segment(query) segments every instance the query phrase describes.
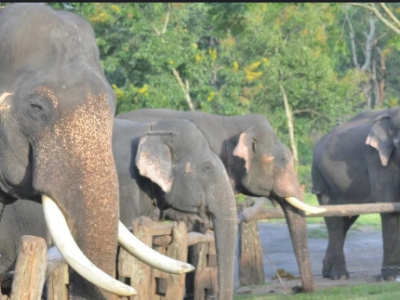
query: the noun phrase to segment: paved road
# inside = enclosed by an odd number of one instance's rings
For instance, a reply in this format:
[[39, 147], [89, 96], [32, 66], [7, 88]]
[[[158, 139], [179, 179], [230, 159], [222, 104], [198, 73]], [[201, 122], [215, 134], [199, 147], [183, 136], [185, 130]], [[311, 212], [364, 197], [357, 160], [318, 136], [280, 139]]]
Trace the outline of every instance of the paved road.
[[[287, 272], [289, 272], [295, 276], [299, 276], [299, 273], [292, 246], [287, 225], [284, 223], [278, 223], [258, 222], [260, 237], [264, 252], [263, 256], [265, 277], [266, 281], [270, 281], [275, 274], [273, 269], [266, 258], [266, 252], [277, 269], [283, 269]], [[346, 239], [344, 250], [347, 264], [348, 271], [356, 271], [370, 269], [379, 270], [383, 259], [382, 238], [381, 232], [366, 228], [356, 230], [350, 230]], [[323, 237], [326, 232], [326, 225], [310, 224], [308, 227], [308, 232], [315, 236], [319, 234], [321, 238], [309, 238], [309, 247], [313, 273], [320, 273], [322, 269], [322, 262], [326, 249], [328, 240], [327, 237]], [[238, 286], [238, 266], [236, 257], [235, 274], [235, 285]], [[375, 275], [380, 271], [374, 271]]]

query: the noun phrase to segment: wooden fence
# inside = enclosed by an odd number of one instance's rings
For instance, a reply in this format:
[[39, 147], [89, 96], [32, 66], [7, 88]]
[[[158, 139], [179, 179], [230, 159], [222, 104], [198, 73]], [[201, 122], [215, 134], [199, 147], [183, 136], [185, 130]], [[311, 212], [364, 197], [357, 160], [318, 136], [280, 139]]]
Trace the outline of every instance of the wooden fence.
[[[150, 247], [154, 247], [159, 252], [167, 256], [183, 262], [187, 261], [188, 246], [198, 245], [200, 254], [196, 267], [194, 279], [195, 283], [195, 300], [205, 300], [205, 295], [213, 294], [217, 287], [217, 271], [214, 233], [210, 230], [203, 234], [196, 232], [188, 232], [183, 222], [164, 223], [154, 222], [147, 218], [141, 218], [133, 223], [133, 234]], [[137, 295], [130, 297], [121, 297], [120, 300], [175, 300], [184, 298], [186, 274], [175, 275], [156, 270], [136, 259], [120, 247], [117, 262], [117, 274], [119, 280], [134, 287], [137, 291]], [[46, 257], [47, 247], [44, 239], [30, 236], [23, 236], [12, 284], [12, 292], [10, 297], [0, 294], [0, 300], [40, 300], [45, 279], [47, 261]], [[48, 279], [47, 284], [47, 300], [68, 300], [68, 268], [66, 264], [56, 268]]]
[[[175, 259], [186, 262], [188, 247], [197, 245], [198, 258], [194, 278], [194, 300], [204, 300], [208, 296], [214, 294], [217, 288], [217, 267], [214, 235], [212, 230], [208, 230], [205, 234], [194, 232], [188, 232], [183, 222], [170, 224], [154, 222], [147, 218], [141, 218], [133, 223], [133, 233], [143, 242], [163, 254]], [[262, 248], [259, 237], [257, 220], [268, 218], [285, 218], [280, 208], [265, 209], [264, 205], [265, 199], [260, 198], [256, 201], [248, 200], [240, 205], [238, 209], [239, 239], [239, 279], [240, 285], [251, 285], [264, 281], [263, 258]], [[174, 275], [162, 272], [142, 263], [123, 250], [119, 248], [117, 270], [118, 279], [134, 287], [139, 294], [130, 298], [122, 297], [121, 300], [178, 300], [183, 299], [185, 290], [185, 280], [186, 274]], [[40, 300], [45, 279], [46, 269], [46, 253], [47, 248], [44, 239], [30, 236], [23, 236], [12, 283], [12, 293], [10, 298], [0, 293], [0, 300]], [[336, 216], [347, 216], [374, 213], [382, 213], [400, 211], [400, 203], [379, 203], [373, 204], [330, 206], [322, 206], [334, 209], [326, 212], [306, 217]], [[47, 300], [68, 300], [68, 265], [62, 265], [56, 269], [48, 279], [47, 284]]]

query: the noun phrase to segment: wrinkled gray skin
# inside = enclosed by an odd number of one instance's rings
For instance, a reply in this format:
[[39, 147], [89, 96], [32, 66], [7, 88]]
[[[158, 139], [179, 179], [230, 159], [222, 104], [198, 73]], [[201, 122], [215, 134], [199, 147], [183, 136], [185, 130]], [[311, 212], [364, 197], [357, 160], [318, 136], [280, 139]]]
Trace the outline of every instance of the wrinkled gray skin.
[[155, 208], [152, 204], [155, 200], [161, 210], [169, 209], [169, 219], [179, 220], [186, 216], [180, 212], [198, 215], [205, 218], [209, 217], [213, 223], [216, 240], [217, 259], [219, 268], [218, 277], [219, 290], [218, 299], [232, 299], [233, 295], [234, 265], [237, 222], [237, 214], [234, 194], [230, 188], [229, 180], [223, 164], [219, 158], [211, 149], [206, 138], [193, 122], [186, 120], [175, 120], [161, 121], [149, 124], [114, 119], [113, 150], [117, 169], [120, 188], [121, 221], [127, 226], [131, 226], [133, 219], [142, 216], [150, 216]]
[[[312, 169], [313, 193], [316, 194], [321, 205], [352, 204], [383, 202], [398, 202], [400, 198], [400, 109], [396, 107], [386, 110], [360, 113], [347, 122], [333, 129], [318, 141], [314, 149], [314, 153]], [[348, 278], [349, 274], [347, 270], [343, 249], [346, 233], [359, 216], [350, 217], [330, 217], [325, 219], [329, 235], [329, 242], [323, 262], [322, 276], [333, 279]], [[381, 213], [384, 255], [381, 274], [384, 279], [392, 279], [400, 274], [399, 213]], [[391, 270], [385, 267], [396, 267]]]
[[[47, 229], [44, 217], [43, 209], [41, 204], [32, 201], [24, 200], [19, 200], [7, 206], [0, 223], [0, 278], [8, 272], [14, 270], [21, 238], [24, 235], [31, 235], [47, 239]], [[9, 290], [2, 290], [3, 293], [9, 293]]]
[[[113, 152], [117, 168], [120, 190], [120, 211], [121, 221], [128, 227], [132, 226], [133, 220], [141, 216], [148, 216], [158, 220], [153, 215], [155, 208], [153, 202], [158, 203], [159, 209], [166, 209], [169, 219], [180, 220], [190, 219], [195, 215], [210, 217], [213, 223], [216, 237], [217, 258], [221, 265], [219, 269], [220, 299], [232, 299], [236, 233], [237, 226], [236, 219], [236, 208], [234, 195], [229, 186], [229, 180], [222, 162], [211, 150], [205, 137], [192, 122], [185, 120], [162, 121], [152, 124], [150, 133], [148, 124], [115, 119], [113, 133]], [[21, 236], [27, 234], [45, 237], [45, 225], [41, 205], [31, 204], [22, 206], [21, 201], [8, 207], [0, 227], [0, 274], [13, 269]], [[170, 191], [166, 192], [159, 186], [166, 187], [170, 181]], [[141, 176], [140, 172], [145, 173], [147, 177]]]
[[303, 194], [294, 169], [292, 156], [289, 150], [279, 139], [267, 119], [260, 115], [251, 115], [227, 117], [199, 112], [188, 112], [165, 109], [141, 109], [117, 116], [115, 118], [146, 122], [181, 118], [192, 120], [204, 134], [208, 140], [211, 148], [221, 159], [225, 167], [231, 182], [231, 186], [234, 192], [256, 197], [267, 197], [277, 201], [284, 211], [290, 232], [295, 253], [302, 279], [303, 290], [307, 292], [313, 291], [314, 286], [308, 249], [308, 241], [304, 213], [291, 206], [281, 198], [294, 196], [303, 201]]
[[[63, 213], [74, 238], [82, 252], [99, 268], [114, 277], [119, 214], [119, 199], [118, 184], [111, 146], [112, 124], [115, 107], [115, 96], [101, 69], [98, 50], [92, 28], [84, 19], [72, 13], [58, 12], [43, 4], [10, 4], [0, 11], [0, 196], [0, 203], [12, 203], [18, 199], [27, 199], [41, 202], [41, 195], [45, 194], [54, 200]], [[85, 280], [70, 268], [70, 299], [115, 299]]]

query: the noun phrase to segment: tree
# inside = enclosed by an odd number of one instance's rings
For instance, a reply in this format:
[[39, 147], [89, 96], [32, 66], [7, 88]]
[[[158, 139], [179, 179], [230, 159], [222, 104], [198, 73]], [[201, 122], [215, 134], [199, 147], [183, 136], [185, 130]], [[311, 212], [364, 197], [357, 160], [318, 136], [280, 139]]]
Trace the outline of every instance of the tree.
[[[360, 109], [357, 104], [363, 102], [363, 95], [357, 93], [359, 84], [365, 78], [350, 64], [348, 43], [341, 29], [344, 18], [343, 6], [339, 4], [273, 3], [52, 3], [52, 7], [73, 11], [88, 20], [94, 28], [105, 73], [117, 96], [117, 113], [145, 107], [162, 107], [183, 110], [196, 110], [225, 115], [260, 113], [266, 116], [283, 141], [290, 144], [294, 155], [299, 145], [299, 155], [303, 162], [310, 162], [312, 144], [310, 133], [322, 134]], [[359, 24], [352, 21], [357, 36]]]

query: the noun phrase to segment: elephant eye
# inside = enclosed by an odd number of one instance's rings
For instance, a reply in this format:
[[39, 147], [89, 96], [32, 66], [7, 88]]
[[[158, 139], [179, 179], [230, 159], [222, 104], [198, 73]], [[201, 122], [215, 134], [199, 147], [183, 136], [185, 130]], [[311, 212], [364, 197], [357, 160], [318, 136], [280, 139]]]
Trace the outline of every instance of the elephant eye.
[[31, 103], [31, 106], [32, 110], [37, 111], [35, 112], [42, 113], [43, 111], [43, 107], [39, 104], [35, 103]]
[[49, 117], [51, 109], [49, 104], [48, 106], [48, 100], [42, 97], [34, 97], [30, 102], [28, 108], [27, 107], [27, 112], [29, 115], [33, 120], [42, 121], [47, 121]]
[[213, 164], [209, 162], [205, 162], [202, 167], [202, 171], [203, 173], [207, 173], [211, 171], [210, 170], [213, 168]]

